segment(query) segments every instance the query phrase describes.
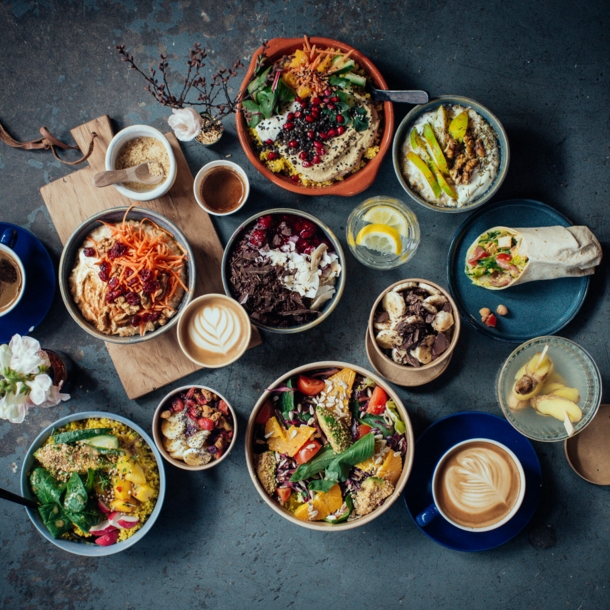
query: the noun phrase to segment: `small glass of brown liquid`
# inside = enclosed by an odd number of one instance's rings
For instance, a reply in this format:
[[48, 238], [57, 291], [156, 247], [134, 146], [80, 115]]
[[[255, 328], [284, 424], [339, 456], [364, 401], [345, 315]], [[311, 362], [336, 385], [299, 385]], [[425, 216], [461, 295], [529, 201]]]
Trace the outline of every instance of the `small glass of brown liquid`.
[[0, 248], [0, 317], [6, 315], [16, 307], [20, 300], [23, 294], [25, 286], [25, 271], [22, 262], [12, 248], [17, 238], [16, 232], [12, 229], [8, 229], [1, 235]]
[[248, 197], [250, 188], [247, 176], [242, 168], [238, 165], [229, 161], [218, 160], [205, 165], [197, 174], [194, 184], [194, 194], [198, 203], [206, 212], [218, 216], [222, 216], [234, 213], [244, 205]]

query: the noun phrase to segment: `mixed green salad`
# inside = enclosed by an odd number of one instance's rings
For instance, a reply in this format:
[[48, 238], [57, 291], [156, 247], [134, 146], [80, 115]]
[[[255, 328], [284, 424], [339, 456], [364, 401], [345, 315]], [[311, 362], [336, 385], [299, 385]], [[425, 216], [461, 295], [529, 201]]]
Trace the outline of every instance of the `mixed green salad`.
[[393, 492], [402, 472], [407, 448], [406, 427], [395, 404], [383, 389], [372, 380], [348, 368], [312, 372], [311, 376], [299, 375], [271, 390], [271, 395], [256, 416], [253, 447], [257, 476], [266, 493], [301, 521], [324, 521], [335, 524], [362, 517], [381, 505]]

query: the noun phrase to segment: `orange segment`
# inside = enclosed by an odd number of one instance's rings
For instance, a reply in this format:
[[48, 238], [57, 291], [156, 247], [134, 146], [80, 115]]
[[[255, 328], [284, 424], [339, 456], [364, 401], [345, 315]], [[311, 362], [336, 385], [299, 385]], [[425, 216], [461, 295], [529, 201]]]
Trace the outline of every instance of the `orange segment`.
[[272, 417], [268, 421], [265, 427], [265, 434], [269, 448], [273, 451], [293, 457], [298, 451], [313, 435], [316, 431], [315, 428], [307, 426], [291, 426], [287, 431], [282, 427], [276, 417]]
[[336, 512], [343, 505], [343, 500], [339, 484], [335, 484], [327, 493], [321, 492], [316, 493], [312, 502], [313, 510], [318, 512], [313, 518], [310, 518], [310, 504], [308, 503], [301, 505], [295, 510], [294, 515], [296, 518], [304, 521], [317, 521], [322, 520], [332, 513]]
[[377, 472], [376, 476], [383, 478], [395, 485], [399, 478], [402, 472], [402, 456], [394, 454], [398, 452], [389, 451], [383, 463]]

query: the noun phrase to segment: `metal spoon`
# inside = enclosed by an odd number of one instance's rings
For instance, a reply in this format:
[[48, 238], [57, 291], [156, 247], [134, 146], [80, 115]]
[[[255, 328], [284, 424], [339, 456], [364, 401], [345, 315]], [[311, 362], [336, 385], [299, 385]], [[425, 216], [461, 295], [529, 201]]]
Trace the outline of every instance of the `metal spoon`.
[[37, 510], [38, 506], [35, 502], [19, 495], [13, 493], [7, 490], [0, 488], [0, 499], [4, 499], [20, 505]]
[[385, 90], [371, 89], [371, 92], [374, 99], [378, 101], [388, 101], [400, 103], [417, 104], [424, 104], [429, 101], [429, 97], [426, 91], [420, 90]]
[[148, 161], [136, 166], [124, 169], [101, 172], [94, 175], [93, 182], [96, 187], [103, 187], [118, 183], [133, 182], [137, 182], [154, 185], [159, 183], [164, 180], [164, 175], [152, 175], [149, 170]]

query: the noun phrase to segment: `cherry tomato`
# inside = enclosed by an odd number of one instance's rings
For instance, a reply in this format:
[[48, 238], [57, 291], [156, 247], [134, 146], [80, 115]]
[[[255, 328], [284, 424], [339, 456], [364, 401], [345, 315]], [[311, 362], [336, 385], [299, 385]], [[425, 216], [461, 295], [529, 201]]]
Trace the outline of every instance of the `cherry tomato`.
[[488, 257], [489, 255], [482, 247], [478, 246], [477, 247], [474, 252], [472, 258], [468, 259], [468, 264], [472, 266], [476, 265], [478, 260]]
[[314, 396], [320, 393], [325, 387], [324, 381], [317, 379], [300, 375], [298, 379], [297, 386], [300, 392], [308, 396]]
[[499, 267], [506, 270], [510, 270], [510, 268], [514, 266], [510, 262], [513, 257], [505, 253], [501, 253], [496, 256], [496, 262]]
[[206, 430], [210, 431], [214, 429], [215, 425], [214, 420], [213, 422], [210, 418], [204, 417], [200, 418], [199, 418], [197, 423], [202, 430]]
[[496, 327], [497, 320], [496, 316], [492, 313], [485, 320], [485, 325], [489, 326], [490, 327]]
[[315, 456], [322, 447], [321, 443], [315, 440], [310, 440], [305, 443], [297, 453], [294, 458], [296, 462], [300, 465], [306, 463]]
[[382, 414], [385, 410], [388, 397], [385, 391], [381, 387], [377, 386], [374, 390], [369, 401], [367, 408], [367, 413], [378, 415]]
[[357, 436], [355, 440], [359, 440], [367, 434], [372, 430], [372, 427], [366, 424], [360, 424], [357, 428]]
[[274, 408], [271, 400], [267, 400], [257, 415], [255, 422], [260, 425], [265, 425], [269, 419], [273, 416], [274, 412]]
[[276, 490], [278, 495], [280, 499], [284, 504], [288, 502], [289, 499], [292, 492], [291, 488], [287, 487], [278, 487]]

